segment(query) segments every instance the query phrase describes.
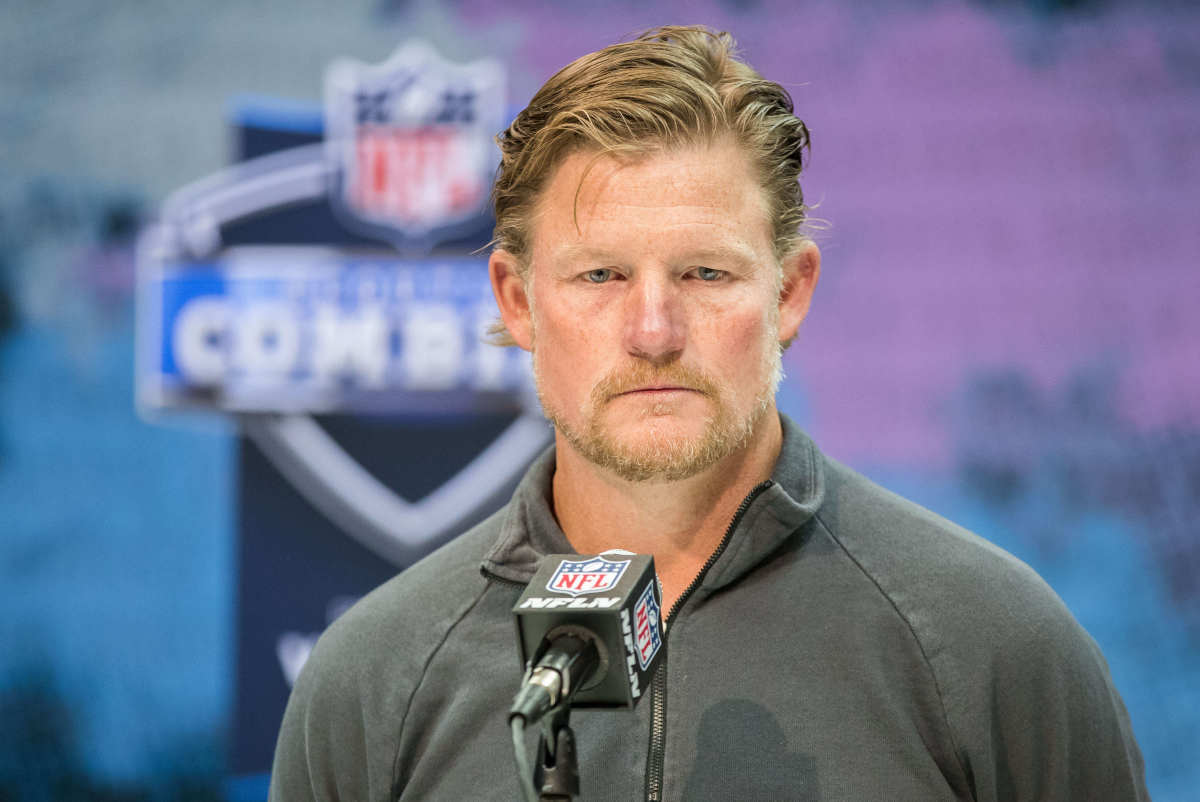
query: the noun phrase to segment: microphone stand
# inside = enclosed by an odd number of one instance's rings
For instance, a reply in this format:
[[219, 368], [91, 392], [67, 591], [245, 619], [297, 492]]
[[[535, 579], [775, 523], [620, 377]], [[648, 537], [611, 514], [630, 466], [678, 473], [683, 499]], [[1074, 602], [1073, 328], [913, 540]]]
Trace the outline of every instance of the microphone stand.
[[534, 787], [540, 790], [540, 802], [569, 802], [580, 793], [580, 785], [574, 735], [569, 725], [570, 703], [562, 702], [553, 708], [543, 719], [538, 748], [538, 763], [533, 772]]

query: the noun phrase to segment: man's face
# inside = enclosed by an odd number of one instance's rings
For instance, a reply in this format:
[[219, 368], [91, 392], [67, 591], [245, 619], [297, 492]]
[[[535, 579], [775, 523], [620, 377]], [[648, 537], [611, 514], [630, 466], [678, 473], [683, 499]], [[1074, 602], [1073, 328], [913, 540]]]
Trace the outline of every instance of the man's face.
[[678, 480], [702, 471], [747, 444], [774, 405], [774, 393], [780, 377], [779, 275], [764, 194], [744, 153], [731, 144], [677, 149], [623, 161], [591, 152], [576, 152], [564, 160], [543, 192], [533, 226], [527, 290], [531, 314], [530, 339], [539, 398], [562, 439], [590, 461], [628, 480]]

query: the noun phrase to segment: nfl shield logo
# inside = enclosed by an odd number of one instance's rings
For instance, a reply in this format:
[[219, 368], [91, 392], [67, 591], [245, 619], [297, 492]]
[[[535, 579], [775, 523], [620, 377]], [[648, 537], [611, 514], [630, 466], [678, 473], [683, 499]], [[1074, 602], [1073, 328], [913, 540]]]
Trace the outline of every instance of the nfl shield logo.
[[347, 59], [333, 63], [326, 78], [326, 146], [333, 179], [329, 198], [344, 222], [365, 233], [389, 239], [399, 245], [426, 247], [487, 228], [489, 192], [500, 155], [491, 138], [505, 125], [505, 79], [500, 64], [487, 60], [459, 65], [444, 60], [428, 45], [411, 41], [380, 65], [368, 65]]
[[563, 560], [547, 584], [547, 589], [553, 592], [578, 596], [582, 594], [602, 592], [613, 588], [620, 580], [631, 561], [613, 561], [599, 556], [591, 559], [577, 561]]
[[660, 607], [653, 594], [653, 584], [648, 584], [635, 607], [634, 614], [635, 638], [639, 664], [642, 670], [645, 671], [661, 646], [662, 642], [660, 614]]

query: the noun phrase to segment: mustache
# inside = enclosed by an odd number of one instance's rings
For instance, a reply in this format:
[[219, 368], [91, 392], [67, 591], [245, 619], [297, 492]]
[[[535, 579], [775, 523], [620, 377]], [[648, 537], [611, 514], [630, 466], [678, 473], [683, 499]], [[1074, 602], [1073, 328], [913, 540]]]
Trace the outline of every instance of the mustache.
[[679, 364], [656, 366], [646, 363], [639, 363], [609, 373], [596, 383], [591, 393], [594, 403], [601, 404], [621, 394], [651, 386], [662, 385], [684, 388], [710, 396], [717, 395], [717, 383], [706, 373], [698, 369]]

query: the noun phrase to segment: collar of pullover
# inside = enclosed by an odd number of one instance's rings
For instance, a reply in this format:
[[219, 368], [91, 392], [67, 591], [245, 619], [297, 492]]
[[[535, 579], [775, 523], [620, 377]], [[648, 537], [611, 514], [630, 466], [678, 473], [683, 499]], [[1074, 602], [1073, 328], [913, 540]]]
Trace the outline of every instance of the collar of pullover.
[[[824, 493], [824, 484], [819, 453], [807, 435], [786, 416], [781, 415], [783, 438], [780, 456], [771, 478], [772, 484], [757, 495], [743, 513], [737, 528], [731, 535], [725, 548], [704, 578], [697, 592], [708, 593], [733, 582], [750, 571], [794, 534], [819, 509]], [[528, 583], [543, 555], [550, 553], [572, 553], [573, 549], [554, 517], [549, 500], [556, 455], [552, 446], [538, 458], [525, 474], [505, 512], [497, 542], [480, 566], [485, 574], [520, 583]]]

